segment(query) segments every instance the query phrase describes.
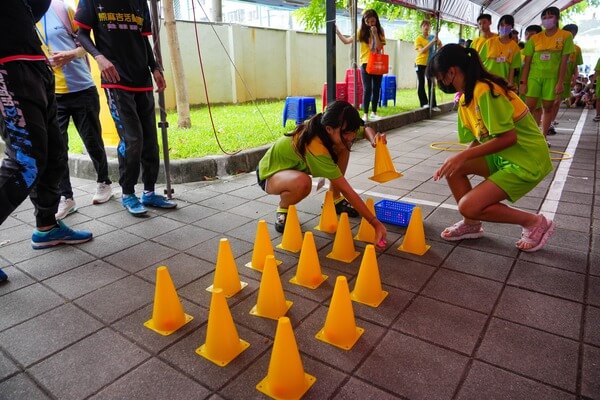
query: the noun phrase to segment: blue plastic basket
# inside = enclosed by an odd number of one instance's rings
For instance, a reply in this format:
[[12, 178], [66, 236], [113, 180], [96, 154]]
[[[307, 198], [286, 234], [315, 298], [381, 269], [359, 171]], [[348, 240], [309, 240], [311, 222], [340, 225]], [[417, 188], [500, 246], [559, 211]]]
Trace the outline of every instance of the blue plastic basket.
[[377, 218], [381, 221], [392, 224], [404, 227], [408, 226], [412, 212], [415, 206], [414, 204], [406, 203], [398, 201], [386, 200], [385, 199], [379, 201], [374, 205]]

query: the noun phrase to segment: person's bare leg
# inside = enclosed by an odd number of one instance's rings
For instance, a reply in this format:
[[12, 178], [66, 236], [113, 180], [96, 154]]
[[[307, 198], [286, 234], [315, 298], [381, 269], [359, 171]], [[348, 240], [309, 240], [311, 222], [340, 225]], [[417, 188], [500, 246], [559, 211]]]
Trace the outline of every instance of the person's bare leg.
[[309, 195], [312, 189], [312, 178], [306, 173], [294, 170], [283, 170], [268, 178], [266, 187], [267, 193], [281, 196], [280, 197], [279, 207], [287, 209], [291, 205], [296, 204]]
[[553, 110], [554, 105], [554, 101], [549, 101], [543, 100], [542, 104], [543, 106], [542, 123], [542, 127], [541, 127], [544, 137], [546, 137], [549, 128], [554, 117]]
[[526, 97], [526, 104], [528, 107], [538, 126], [540, 126], [541, 122], [542, 114], [542, 108], [538, 108], [537, 106], [538, 102], [538, 98], [528, 97]]
[[[338, 159], [337, 164], [340, 169], [341, 173], [345, 176], [345, 175], [349, 161], [350, 156], [350, 152], [346, 149], [345, 149], [338, 154]], [[333, 198], [334, 200], [339, 198], [340, 197], [340, 193], [339, 189], [336, 188], [335, 185], [331, 184], [330, 189], [333, 193]]]
[[[465, 163], [465, 164], [450, 177], [446, 177], [447, 182], [450, 189], [457, 204], [458, 204], [463, 197], [473, 189], [469, 176], [474, 175], [485, 177], [489, 176], [489, 169], [486, 161], [483, 157], [478, 159], [470, 160]], [[470, 219], [463, 215], [465, 223], [471, 225], [476, 224], [480, 221], [476, 219]]]

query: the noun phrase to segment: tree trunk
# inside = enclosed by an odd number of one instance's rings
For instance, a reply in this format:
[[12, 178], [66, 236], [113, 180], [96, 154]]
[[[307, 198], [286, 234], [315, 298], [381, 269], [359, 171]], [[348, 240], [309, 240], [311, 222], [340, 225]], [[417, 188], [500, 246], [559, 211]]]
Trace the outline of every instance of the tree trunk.
[[170, 60], [173, 73], [173, 78], [175, 87], [176, 101], [178, 117], [178, 128], [191, 128], [190, 110], [187, 89], [185, 85], [185, 76], [176, 27], [173, 4], [173, 0], [162, 1], [165, 18], [165, 26], [167, 34], [167, 39], [170, 52]]

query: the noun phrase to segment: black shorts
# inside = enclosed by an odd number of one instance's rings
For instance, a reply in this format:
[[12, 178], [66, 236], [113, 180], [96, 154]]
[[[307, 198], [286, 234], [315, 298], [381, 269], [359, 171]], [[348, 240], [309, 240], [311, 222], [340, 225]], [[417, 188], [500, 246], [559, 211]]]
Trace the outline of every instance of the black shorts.
[[265, 190], [266, 184], [266, 180], [260, 178], [258, 168], [257, 166], [256, 173], [257, 181], [258, 185], [262, 188], [262, 190], [266, 192], [266, 188]]

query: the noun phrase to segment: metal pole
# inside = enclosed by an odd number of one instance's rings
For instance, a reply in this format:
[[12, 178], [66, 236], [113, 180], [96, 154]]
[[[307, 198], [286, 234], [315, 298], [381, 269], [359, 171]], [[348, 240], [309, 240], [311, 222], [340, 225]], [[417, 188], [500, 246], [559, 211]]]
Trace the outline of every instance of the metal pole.
[[351, 0], [350, 15], [352, 23], [352, 30], [354, 39], [352, 45], [352, 66], [354, 77], [353, 83], [354, 89], [354, 93], [352, 105], [357, 109], [359, 105], [358, 92], [358, 84], [357, 73], [358, 75], [357, 66], [357, 44], [358, 40], [357, 33], [357, 0]]
[[327, 81], [327, 103], [329, 104], [336, 100], [336, 36], [335, 29], [336, 7], [335, 0], [326, 0], [326, 61], [327, 69], [326, 73]]
[[[161, 130], [165, 176], [166, 184], [165, 195], [171, 200], [173, 191], [171, 187], [170, 166], [169, 154], [168, 135], [167, 131], [168, 125], [166, 116], [164, 92], [160, 92], [158, 95], [158, 99], [160, 118], [158, 125]], [[151, 9], [152, 25], [153, 48], [157, 64], [162, 67], [162, 57], [160, 47], [159, 28], [159, 24], [157, 0], [150, 0]]]

